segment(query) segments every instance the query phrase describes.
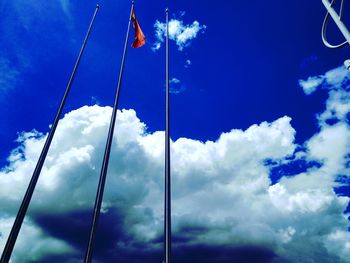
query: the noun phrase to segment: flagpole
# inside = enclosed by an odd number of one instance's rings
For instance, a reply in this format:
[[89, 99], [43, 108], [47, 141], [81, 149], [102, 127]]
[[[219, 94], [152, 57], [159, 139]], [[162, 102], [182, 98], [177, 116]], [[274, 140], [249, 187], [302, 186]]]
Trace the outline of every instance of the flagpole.
[[111, 148], [114, 130], [117, 112], [120, 91], [123, 73], [128, 41], [130, 29], [132, 11], [134, 6], [134, 1], [132, 1], [132, 5], [130, 13], [126, 36], [125, 41], [119, 76], [113, 109], [106, 144], [102, 166], [96, 196], [94, 209], [93, 213], [93, 217], [90, 230], [89, 240], [85, 256], [84, 263], [91, 263], [92, 259], [97, 227], [102, 203], [105, 184], [108, 167]]
[[79, 54], [68, 82], [62, 99], [56, 114], [55, 118], [48, 135], [34, 171], [22, 202], [13, 225], [0, 260], [1, 263], [5, 263], [9, 262], [16, 241], [28, 208], [43, 166], [53, 138], [61, 115], [75, 76], [78, 67], [83, 53], [87, 42], [99, 8], [99, 5], [96, 5], [96, 8], [92, 18], [87, 32], [79, 53]]
[[166, 120], [165, 143], [165, 184], [164, 211], [165, 209], [164, 218], [164, 230], [165, 234], [164, 238], [165, 240], [164, 249], [164, 253], [165, 263], [171, 263], [171, 180], [170, 157], [170, 101], [169, 92], [170, 94], [169, 85], [169, 22], [168, 15], [169, 11], [166, 7]]

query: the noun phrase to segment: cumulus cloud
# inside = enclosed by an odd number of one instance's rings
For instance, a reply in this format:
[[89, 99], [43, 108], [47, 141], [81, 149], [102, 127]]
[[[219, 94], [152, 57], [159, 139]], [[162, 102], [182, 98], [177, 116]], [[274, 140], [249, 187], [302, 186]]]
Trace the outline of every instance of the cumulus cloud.
[[324, 77], [322, 76], [318, 76], [314, 77], [310, 77], [306, 80], [299, 80], [299, 84], [303, 89], [304, 90], [305, 94], [309, 95], [313, 93], [319, 85], [323, 83]]
[[[198, 32], [204, 32], [206, 28], [206, 25], [201, 25], [197, 20], [190, 24], [185, 25], [182, 20], [174, 19], [169, 20], [169, 39], [175, 41], [178, 48], [181, 51], [190, 44], [191, 40], [197, 37]], [[163, 43], [166, 35], [166, 23], [163, 23], [157, 20], [154, 25], [155, 30], [156, 42], [154, 43], [153, 50], [157, 50], [161, 47], [161, 43]], [[181, 17], [184, 15], [183, 13]]]
[[[346, 262], [350, 256], [350, 241], [349, 222], [344, 212], [349, 203], [349, 198], [337, 194], [334, 189], [342, 184], [338, 179], [340, 175], [349, 176], [350, 129], [345, 117], [330, 125], [320, 119], [320, 130], [301, 146], [294, 142], [296, 132], [291, 125], [291, 117], [284, 116], [274, 121], [255, 124], [245, 130], [235, 129], [220, 135], [217, 140], [204, 142], [187, 138], [181, 138], [171, 142], [174, 250], [184, 253], [181, 262], [194, 262], [186, 258], [186, 253], [219, 249], [231, 257], [207, 256], [212, 259], [200, 262], [230, 262], [239, 253], [258, 253], [262, 259], [258, 262], [330, 262]], [[32, 201], [27, 221], [23, 227], [32, 229], [29, 234], [24, 230], [19, 234], [23, 244], [16, 246], [13, 256], [19, 258], [29, 251], [32, 242], [48, 242], [48, 246], [39, 246], [33, 255], [39, 260], [51, 255], [63, 253], [71, 260], [79, 261], [83, 256], [88, 229], [111, 111], [111, 107], [83, 106], [66, 114], [60, 123]], [[147, 132], [146, 126], [137, 116], [135, 110], [119, 110], [103, 204], [103, 213], [99, 230], [102, 237], [96, 241], [99, 251], [96, 255], [97, 262], [108, 262], [117, 255], [133, 255], [128, 262], [153, 262], [157, 256], [147, 257], [153, 250], [159, 255], [162, 248], [163, 212], [164, 131]], [[19, 145], [9, 156], [9, 164], [0, 171], [0, 205], [3, 209], [0, 214], [0, 251], [4, 243], [46, 136], [34, 130], [20, 134], [18, 141]], [[320, 166], [311, 167], [300, 173], [284, 175], [274, 182], [270, 179], [271, 167], [266, 160], [279, 164], [289, 163], [294, 159], [302, 159], [307, 162], [318, 161]], [[347, 90], [344, 80], [333, 79], [328, 86], [330, 95], [324, 112], [330, 111], [333, 106], [349, 98], [335, 99]], [[347, 110], [343, 110], [339, 116], [345, 116]], [[81, 238], [72, 235], [78, 232]], [[136, 260], [135, 255], [142, 256]]]
[[[23, 225], [21, 231], [22, 235], [18, 239], [16, 245], [16, 252], [12, 258], [11, 257], [11, 262], [25, 263], [26, 262], [35, 262], [45, 256], [50, 255], [57, 255], [67, 253], [71, 253], [75, 251], [67, 244], [65, 242], [55, 238], [51, 237], [44, 233], [42, 229], [31, 222], [26, 220]], [[0, 240], [0, 247], [3, 248], [5, 244], [5, 237], [8, 235], [14, 221], [14, 218], [5, 218], [0, 218], [0, 227], [1, 231]]]
[[306, 80], [299, 80], [299, 85], [303, 88], [304, 92], [308, 95], [314, 92], [318, 88], [326, 89], [329, 90], [329, 97], [326, 103], [326, 110], [322, 113], [318, 115], [319, 123], [321, 125], [327, 124], [327, 121], [335, 121], [339, 120], [345, 122], [346, 122], [348, 114], [350, 110], [350, 96], [349, 92], [350, 88], [350, 72], [343, 66], [330, 70], [323, 75], [318, 76], [310, 77]]
[[350, 77], [349, 71], [343, 66], [330, 70], [323, 75], [309, 77], [307, 80], [299, 80], [299, 84], [303, 89], [305, 93], [305, 94], [309, 95], [314, 92], [317, 88], [322, 87], [333, 90], [338, 89], [347, 88]]
[[326, 103], [327, 105], [327, 110], [318, 116], [321, 125], [327, 122], [327, 120], [332, 120], [336, 119], [337, 120], [346, 121], [348, 117], [349, 116], [347, 116], [350, 110], [350, 95], [348, 90], [331, 90], [329, 93], [329, 98]]

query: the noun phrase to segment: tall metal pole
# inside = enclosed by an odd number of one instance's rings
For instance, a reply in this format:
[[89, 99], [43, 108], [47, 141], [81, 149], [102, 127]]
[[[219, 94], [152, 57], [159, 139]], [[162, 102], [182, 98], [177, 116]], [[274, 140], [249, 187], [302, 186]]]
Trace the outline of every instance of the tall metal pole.
[[165, 263], [171, 263], [171, 184], [170, 149], [170, 101], [169, 92], [170, 94], [169, 85], [169, 22], [168, 15], [169, 11], [166, 7], [166, 120], [165, 143], [165, 187], [164, 210], [165, 210], [164, 217], [164, 253]]
[[71, 87], [78, 67], [83, 53], [93, 25], [98, 11], [99, 9], [99, 5], [97, 5], [84, 40], [74, 67], [69, 80], [66, 87], [64, 94], [47, 138], [39, 158], [31, 179], [28, 187], [13, 225], [9, 236], [0, 260], [1, 263], [5, 263], [9, 262], [16, 241], [24, 219], [29, 205], [34, 191], [41, 171], [48, 152], [62, 112]]
[[92, 261], [93, 251], [98, 223], [103, 197], [104, 190], [109, 161], [110, 153], [112, 142], [115, 124], [118, 106], [119, 97], [122, 79], [124, 68], [124, 64], [125, 60], [130, 29], [132, 11], [134, 5], [134, 1], [132, 1], [132, 5], [130, 13], [128, 26], [125, 41], [119, 76], [114, 104], [107, 139], [104, 155], [100, 176], [98, 187], [96, 195], [95, 204], [93, 213], [93, 217], [91, 225], [89, 240], [85, 256], [84, 262], [89, 263]]

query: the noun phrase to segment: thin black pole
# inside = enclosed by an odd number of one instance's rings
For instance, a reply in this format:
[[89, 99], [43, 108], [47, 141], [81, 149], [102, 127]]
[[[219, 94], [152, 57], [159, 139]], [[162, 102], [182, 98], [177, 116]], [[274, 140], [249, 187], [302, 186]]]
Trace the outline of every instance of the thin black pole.
[[165, 263], [171, 263], [171, 180], [170, 157], [170, 103], [169, 92], [170, 94], [169, 85], [169, 34], [168, 7], [166, 10], [166, 121], [165, 144], [165, 187], [164, 210], [165, 210], [164, 217], [164, 230], [165, 234], [164, 239], [164, 253]]
[[34, 191], [41, 171], [46, 157], [48, 152], [63, 109], [74, 79], [80, 61], [88, 39], [98, 11], [99, 9], [99, 5], [97, 5], [84, 40], [74, 67], [67, 85], [62, 99], [49, 133], [39, 158], [31, 179], [28, 187], [13, 225], [2, 255], [0, 263], [5, 263], [9, 262], [12, 252], [29, 205]]
[[130, 29], [131, 20], [131, 16], [134, 4], [132, 1], [132, 5], [130, 13], [128, 26], [125, 41], [124, 49], [121, 64], [115, 99], [107, 139], [102, 166], [96, 196], [92, 222], [91, 224], [89, 240], [85, 256], [84, 262], [89, 263], [92, 261], [93, 251], [98, 223], [103, 197], [104, 190], [109, 161], [110, 153], [112, 142], [115, 124], [118, 106], [119, 97], [122, 79], [123, 74], [124, 70], [124, 64], [125, 60]]

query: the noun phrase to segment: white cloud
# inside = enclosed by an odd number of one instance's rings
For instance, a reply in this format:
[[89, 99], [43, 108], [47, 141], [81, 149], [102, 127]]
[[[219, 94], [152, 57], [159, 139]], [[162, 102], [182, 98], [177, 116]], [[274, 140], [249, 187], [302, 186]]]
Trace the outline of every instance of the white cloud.
[[349, 91], [343, 89], [340, 89], [336, 90], [331, 90], [329, 93], [329, 97], [326, 103], [326, 110], [322, 114], [318, 115], [319, 122], [321, 125], [325, 125], [327, 121], [327, 120], [338, 119], [336, 120], [346, 121], [347, 117], [347, 115], [350, 111], [350, 95]]
[[192, 64], [191, 60], [187, 59], [185, 62], [185, 68], [187, 68]]
[[321, 84], [325, 84], [323, 86], [328, 89], [341, 89], [346, 82], [350, 80], [350, 71], [349, 71], [343, 66], [338, 67], [327, 72], [323, 75], [317, 76], [312, 76], [310, 77], [306, 80], [299, 80], [299, 84], [303, 89], [305, 93], [305, 94], [309, 95], [315, 91], [318, 87], [321, 87]]
[[305, 93], [305, 94], [309, 95], [314, 92], [319, 85], [321, 85], [324, 79], [324, 77], [320, 76], [316, 76], [318, 77], [310, 77], [306, 80], [299, 80], [299, 84], [303, 89]]
[[181, 82], [180, 80], [176, 78], [172, 78], [170, 81], [170, 83], [172, 83], [177, 84]]
[[[269, 177], [271, 167], [265, 165], [265, 160], [270, 159], [280, 163], [288, 163], [298, 146], [294, 141], [296, 132], [291, 125], [291, 117], [285, 116], [274, 121], [255, 124], [245, 130], [234, 129], [221, 135], [217, 140], [204, 142], [187, 138], [181, 138], [171, 143], [172, 157], [173, 230], [176, 235], [184, 235], [184, 229], [199, 227], [204, 230], [197, 233], [186, 232], [188, 244], [225, 245], [258, 245], [271, 249], [280, 257], [293, 262], [346, 262], [350, 255], [350, 234], [347, 230], [350, 224], [344, 213], [350, 198], [337, 195], [334, 190], [338, 176], [350, 174], [347, 165], [350, 148], [350, 129], [345, 119], [331, 125], [320, 122], [320, 130], [305, 143], [303, 153], [296, 155], [308, 161], [317, 160], [323, 164], [318, 168], [311, 168], [299, 174], [284, 176], [273, 185]], [[138, 119], [134, 110], [124, 110], [118, 113], [116, 130], [104, 198], [103, 210], [105, 214], [111, 209], [117, 209], [127, 224], [124, 230], [135, 239], [149, 244], [162, 233], [163, 208], [164, 132], [147, 133], [145, 124]], [[66, 114], [60, 123], [31, 204], [30, 216], [36, 216], [45, 213], [68, 213], [92, 208], [111, 111], [109, 107], [96, 106], [86, 106]], [[41, 133], [33, 132], [20, 134], [18, 148], [11, 153], [9, 166], [0, 172], [0, 205], [3, 209], [0, 218], [3, 221], [14, 216], [29, 180], [45, 138]], [[332, 96], [345, 91], [336, 84], [327, 103], [326, 113], [336, 101]], [[41, 246], [35, 254], [39, 256], [53, 253], [50, 247]], [[10, 226], [9, 222], [0, 226], [3, 241], [7, 236]], [[29, 248], [19, 246], [14, 253], [18, 257]], [[60, 242], [58, 252], [70, 248]], [[23, 242], [30, 240], [32, 235], [22, 235]], [[40, 233], [40, 224], [29, 223]], [[44, 240], [54, 237], [38, 235], [37, 239]]]
[[318, 115], [319, 125], [323, 126], [327, 124], [327, 120], [335, 120], [346, 121], [347, 115], [350, 111], [350, 95], [349, 91], [350, 87], [349, 83], [350, 79], [350, 73], [344, 66], [340, 66], [327, 72], [323, 75], [313, 77], [309, 77], [306, 81], [304, 80], [299, 80], [299, 85], [303, 88], [304, 92], [308, 95], [312, 93], [318, 88], [323, 88], [329, 90], [329, 97], [326, 102], [326, 110], [322, 113]]
[[[191, 40], [197, 37], [197, 33], [205, 31], [206, 27], [205, 25], [200, 25], [199, 21], [194, 21], [192, 24], [184, 25], [184, 22], [182, 20], [172, 19], [169, 22], [169, 39], [175, 41], [177, 45], [179, 50], [181, 51], [190, 44]], [[154, 43], [153, 50], [157, 50], [161, 47], [161, 43], [163, 43], [166, 35], [166, 24], [161, 22], [157, 20], [154, 25], [155, 30], [156, 42]]]
[[344, 67], [346, 66], [341, 66], [339, 67], [334, 69], [327, 72], [324, 76], [327, 82], [327, 83], [332, 89], [337, 88], [342, 88], [342, 84], [343, 84], [350, 79], [350, 71], [349, 71]]
[[[21, 229], [21, 235], [18, 239], [16, 243], [15, 253], [13, 255], [10, 262], [23, 263], [31, 261], [31, 262], [35, 262], [48, 255], [55, 255], [72, 252], [75, 250], [64, 242], [60, 240], [51, 237], [46, 234], [37, 226], [31, 222], [26, 220], [23, 225]], [[5, 246], [6, 238], [8, 235], [14, 221], [14, 218], [0, 218], [0, 247], [2, 248]]]

